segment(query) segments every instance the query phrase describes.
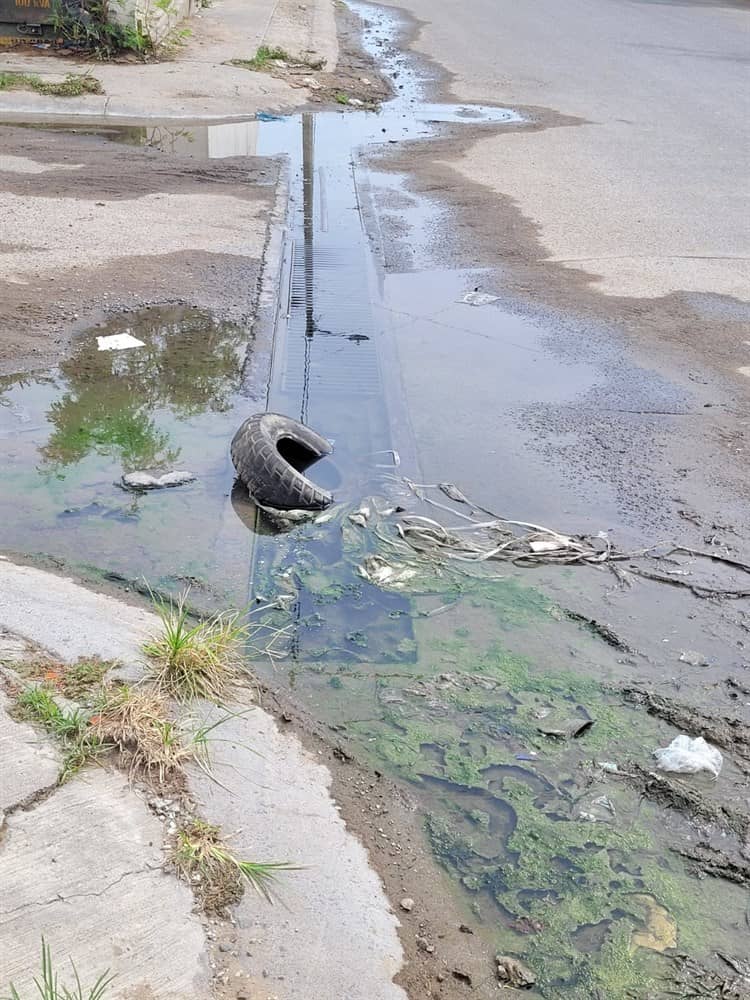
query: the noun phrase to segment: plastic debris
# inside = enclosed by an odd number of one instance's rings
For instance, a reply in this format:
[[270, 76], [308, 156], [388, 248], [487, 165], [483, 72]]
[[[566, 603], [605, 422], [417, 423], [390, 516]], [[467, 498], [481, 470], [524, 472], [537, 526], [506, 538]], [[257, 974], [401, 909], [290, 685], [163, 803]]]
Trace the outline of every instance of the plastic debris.
[[588, 730], [593, 725], [595, 720], [576, 717], [566, 719], [538, 723], [536, 727], [538, 731], [547, 736], [561, 739], [578, 737]]
[[175, 471], [156, 476], [141, 470], [123, 475], [121, 481], [123, 486], [130, 489], [146, 490], [166, 488], [184, 485], [195, 481], [198, 477], [191, 472], [183, 471]]
[[258, 111], [255, 116], [257, 121], [266, 122], [284, 121], [284, 116], [282, 116], [262, 111]]
[[610, 773], [619, 773], [619, 768], [617, 764], [613, 762], [605, 761], [598, 762], [598, 767], [604, 771]]
[[536, 975], [526, 966], [515, 957], [497, 955], [495, 959], [497, 976], [498, 980], [510, 987], [523, 989], [532, 987], [536, 981]]
[[665, 771], [679, 773], [695, 773], [705, 770], [718, 778], [723, 762], [723, 756], [717, 748], [709, 744], [701, 737], [691, 738], [683, 733], [674, 739], [668, 747], [655, 750], [654, 755], [657, 759], [657, 767]]
[[460, 300], [460, 302], [475, 306], [481, 306], [493, 303], [500, 297], [475, 290], [467, 292]]
[[367, 505], [362, 505], [358, 510], [348, 515], [350, 521], [355, 524], [362, 527], [366, 527], [368, 521], [371, 515], [371, 508]]
[[516, 760], [525, 761], [532, 761], [537, 759], [538, 755], [535, 751], [525, 753], [516, 753], [514, 756]]
[[403, 564], [391, 563], [379, 556], [368, 556], [358, 568], [359, 575], [370, 582], [380, 586], [386, 586], [395, 589], [401, 589], [417, 575], [417, 571]]
[[116, 335], [102, 336], [97, 337], [98, 351], [123, 350], [146, 346], [143, 342], [128, 334], [114, 334]]

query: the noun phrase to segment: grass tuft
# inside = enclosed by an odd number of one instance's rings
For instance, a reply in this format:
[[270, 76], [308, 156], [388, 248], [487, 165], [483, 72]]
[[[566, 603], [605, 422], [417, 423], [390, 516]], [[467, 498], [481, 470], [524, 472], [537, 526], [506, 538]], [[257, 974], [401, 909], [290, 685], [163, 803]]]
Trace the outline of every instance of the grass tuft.
[[199, 819], [194, 819], [179, 831], [172, 853], [172, 863], [179, 874], [192, 885], [193, 889], [207, 912], [221, 912], [228, 906], [239, 901], [246, 885], [250, 885], [267, 902], [274, 902], [272, 888], [280, 872], [300, 869], [287, 862], [254, 862], [240, 859], [222, 842], [219, 828]]
[[83, 75], [70, 73], [66, 75], [63, 81], [56, 82], [44, 81], [39, 75], [9, 71], [0, 73], [0, 90], [30, 90], [44, 95], [66, 97], [80, 96], [84, 94], [104, 94], [101, 82], [96, 78], [88, 74]]
[[107, 749], [99, 740], [96, 734], [89, 728], [89, 714], [79, 708], [73, 709], [61, 708], [48, 690], [40, 686], [34, 686], [26, 689], [19, 694], [16, 700], [16, 713], [19, 718], [39, 723], [50, 733], [59, 739], [64, 749], [63, 763], [59, 779], [61, 785], [76, 773], [88, 762]]
[[220, 701], [233, 681], [239, 678], [243, 663], [242, 646], [249, 636], [249, 627], [240, 622], [240, 612], [226, 612], [192, 625], [186, 605], [187, 591], [175, 601], [155, 599], [154, 604], [162, 625], [161, 632], [143, 646], [144, 652], [155, 663], [154, 678], [157, 687], [166, 693], [183, 701], [199, 698]]
[[102, 688], [91, 710], [61, 708], [49, 690], [41, 686], [30, 687], [21, 692], [16, 699], [16, 713], [18, 717], [40, 724], [61, 742], [64, 752], [63, 765], [59, 779], [62, 784], [94, 758], [109, 752], [117, 753], [117, 763], [127, 771], [131, 779], [137, 775], [163, 783], [169, 779], [180, 778], [184, 764], [193, 760], [211, 777], [209, 747], [213, 731], [225, 721], [228, 716], [188, 734], [169, 716], [166, 702], [160, 693], [145, 688], [122, 685]]
[[270, 47], [265, 45], [258, 48], [254, 57], [249, 59], [237, 58], [229, 60], [230, 65], [258, 72], [266, 71], [273, 68], [272, 64], [277, 61], [282, 61], [294, 67], [304, 67], [308, 69], [318, 71], [323, 69], [326, 63], [326, 59], [311, 59], [300, 56], [296, 57], [291, 55], [283, 49], [278, 47]]
[[344, 105], [348, 105], [350, 103], [350, 99], [347, 94], [342, 92], [337, 92], [334, 96], [336, 103]]
[[[39, 1000], [102, 1000], [114, 978], [109, 975], [109, 970], [105, 971], [96, 981], [93, 986], [85, 990], [81, 983], [79, 975], [75, 965], [71, 959], [72, 971], [76, 986], [72, 990], [60, 983], [53, 966], [50, 947], [42, 936], [42, 962], [41, 979], [35, 977], [34, 982]], [[15, 987], [11, 982], [9, 996], [2, 1000], [23, 1000]]]
[[186, 742], [179, 727], [168, 715], [167, 706], [161, 696], [146, 689], [123, 686], [105, 692], [95, 712], [89, 719], [90, 730], [99, 745], [119, 752], [121, 764], [127, 768], [131, 778], [137, 773], [163, 782], [177, 773], [186, 760], [195, 759], [204, 750], [193, 741]]

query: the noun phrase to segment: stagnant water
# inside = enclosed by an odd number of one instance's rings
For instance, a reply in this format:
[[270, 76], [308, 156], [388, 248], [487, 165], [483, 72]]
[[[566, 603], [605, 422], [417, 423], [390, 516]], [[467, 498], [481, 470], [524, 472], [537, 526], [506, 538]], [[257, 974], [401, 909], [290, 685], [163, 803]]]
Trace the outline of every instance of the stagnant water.
[[[283, 658], [257, 665], [349, 740], [359, 754], [409, 781], [423, 807], [430, 846], [453, 877], [469, 920], [497, 951], [521, 956], [536, 972], [540, 997], [653, 997], [681, 987], [670, 956], [681, 949], [709, 964], [716, 949], [743, 954], [745, 899], [737, 887], [693, 878], [669, 847], [688, 834], [680, 819], [650, 803], [599, 763], [639, 760], [674, 736], [669, 726], [624, 707], [605, 685], [618, 676], [622, 653], [566, 617], [565, 610], [521, 573], [467, 573], [423, 565], [407, 587], [391, 590], [366, 581], [359, 571], [368, 555], [389, 553], [371, 526], [360, 528], [347, 515], [369, 496], [381, 506], [411, 502], [397, 476], [440, 478], [441, 439], [457, 381], [490, 369], [496, 376], [475, 379], [470, 404], [456, 415], [479, 445], [450, 458], [462, 486], [483, 480], [480, 461], [503, 461], [503, 505], [553, 522], [559, 510], [591, 516], [533, 455], [487, 436], [487, 419], [499, 407], [575, 403], [596, 386], [599, 374], [591, 359], [551, 350], [544, 328], [493, 303], [477, 308], [460, 300], [488, 277], [482, 273], [418, 268], [420, 257], [437, 232], [438, 204], [409, 195], [404, 177], [368, 171], [356, 151], [406, 139], [423, 139], [466, 122], [497, 130], [520, 120], [510, 110], [427, 104], [415, 69], [394, 46], [398, 23], [373, 7], [352, 6], [368, 18], [364, 41], [399, 84], [398, 96], [379, 112], [327, 112], [190, 129], [165, 125], [96, 129], [116, 142], [147, 143], [170, 153], [204, 156], [283, 154], [290, 159], [290, 207], [268, 407], [304, 419], [335, 442], [334, 458], [313, 473], [339, 500], [332, 519], [282, 530], [261, 519], [234, 483], [227, 443], [248, 410], [242, 373], [249, 332], [185, 308], [151, 309], [114, 318], [83, 335], [58, 370], [0, 380], [0, 454], [6, 482], [0, 501], [0, 544], [7, 550], [48, 555], [81, 572], [114, 574], [177, 592], [189, 584], [194, 604], [227, 606], [282, 595], [286, 607], [270, 620], [285, 630]], [[383, 273], [371, 189], [388, 190], [409, 228], [412, 266]], [[190, 487], [142, 495], [125, 492], [118, 484], [123, 471], [153, 467], [187, 467], [199, 477]], [[539, 728], [572, 717], [596, 722], [576, 740], [551, 740]], [[96, 352], [95, 336], [128, 331], [146, 343], [139, 351]], [[617, 523], [617, 497], [603, 489], [597, 499], [599, 523]]]

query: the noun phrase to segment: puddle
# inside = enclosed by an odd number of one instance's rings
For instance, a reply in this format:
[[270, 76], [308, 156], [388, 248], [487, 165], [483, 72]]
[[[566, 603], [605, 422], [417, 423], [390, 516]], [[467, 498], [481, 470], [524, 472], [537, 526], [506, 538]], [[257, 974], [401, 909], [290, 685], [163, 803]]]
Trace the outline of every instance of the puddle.
[[[189, 581], [204, 593], [207, 603], [237, 599], [247, 591], [247, 568], [236, 557], [243, 548], [250, 559], [246, 528], [226, 508], [232, 473], [226, 438], [246, 415], [240, 390], [248, 332], [229, 323], [220, 324], [197, 310], [171, 307], [145, 310], [106, 321], [79, 339], [70, 357], [49, 374], [0, 378], [0, 440], [5, 484], [0, 499], [0, 545], [7, 550], [48, 555], [74, 565], [96, 563], [96, 568], [175, 590]], [[186, 469], [198, 473], [198, 482], [188, 487], [138, 494], [121, 489], [121, 475], [137, 469]], [[96, 337], [127, 333], [144, 342], [145, 347], [124, 351], [98, 351]]]
[[[51, 373], [0, 380], [0, 455], [7, 485], [0, 500], [1, 548], [40, 554], [175, 591], [190, 583], [196, 603], [227, 606], [283, 595], [289, 608], [276, 619], [289, 632], [285, 658], [257, 668], [292, 688], [312, 713], [348, 737], [373, 764], [409, 780], [425, 811], [427, 836], [491, 949], [521, 956], [537, 972], [540, 997], [625, 999], [648, 983], [654, 992], [670, 982], [670, 955], [653, 948], [653, 913], [675, 924], [678, 947], [709, 963], [716, 948], [740, 954], [745, 902], [740, 888], [691, 878], [668, 846], [687, 831], [594, 762], [640, 760], [673, 737], [671, 727], [621, 706], [606, 688], [620, 674], [619, 652], [568, 620], [528, 575], [424, 575], [406, 592], [387, 591], [365, 580], [358, 569], [378, 545], [346, 516], [367, 495], [392, 505], [403, 499], [393, 473], [440, 482], [448, 449], [453, 478], [471, 494], [488, 487], [501, 507], [553, 524], [562, 510], [584, 529], [618, 522], [618, 497], [609, 485], [598, 490], [595, 513], [512, 428], [518, 413], [532, 406], [567, 407], [596, 391], [602, 371], [585, 352], [564, 352], [545, 327], [494, 302], [477, 308], [459, 301], [471, 288], [493, 293], [483, 272], [416, 268], [436, 237], [439, 207], [409, 193], [403, 177], [369, 172], [357, 159], [358, 148], [427, 137], [463, 124], [495, 130], [521, 120], [506, 108], [428, 105], [417, 73], [393, 46], [398, 24], [376, 8], [352, 4], [367, 20], [366, 44], [397, 80], [398, 96], [379, 112], [329, 112], [200, 127], [77, 125], [112, 141], [202, 157], [285, 154], [290, 165], [290, 209], [268, 407], [305, 420], [335, 443], [334, 456], [310, 472], [341, 501], [332, 520], [280, 529], [259, 515], [234, 483], [227, 445], [250, 405], [242, 392], [242, 369], [250, 333], [190, 309], [152, 309], [110, 321], [82, 335], [69, 358]], [[389, 196], [411, 239], [403, 273], [380, 272], [370, 242], [379, 238], [368, 215], [369, 189], [375, 184]], [[187, 469], [199, 477], [189, 486], [144, 494], [127, 493], [118, 485], [124, 472], [140, 469]], [[558, 742], [540, 733], [537, 723], [551, 714], [596, 719], [580, 739]], [[124, 352], [96, 352], [96, 336], [127, 333], [146, 345]], [[633, 373], [640, 392], [668, 391]], [[495, 373], [470, 383], [471, 371]]]

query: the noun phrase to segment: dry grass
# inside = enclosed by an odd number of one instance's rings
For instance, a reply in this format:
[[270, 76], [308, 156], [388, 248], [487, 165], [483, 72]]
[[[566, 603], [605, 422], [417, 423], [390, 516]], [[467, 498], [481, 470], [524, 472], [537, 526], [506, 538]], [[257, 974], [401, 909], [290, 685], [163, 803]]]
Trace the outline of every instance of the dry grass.
[[252, 862], [238, 858], [222, 841], [219, 828], [199, 819], [193, 819], [179, 831], [170, 858], [176, 871], [189, 883], [206, 912], [222, 913], [227, 907], [239, 901], [245, 888], [249, 884], [266, 902], [274, 902], [272, 887], [280, 872], [299, 869], [287, 862]]
[[164, 698], [150, 689], [124, 686], [105, 690], [96, 711], [89, 719], [90, 730], [99, 744], [118, 752], [121, 765], [133, 776], [137, 774], [163, 782], [180, 772], [184, 763], [199, 756], [203, 749], [194, 740], [186, 741], [177, 724], [169, 716]]
[[82, 658], [73, 663], [67, 663], [45, 656], [37, 656], [30, 659], [14, 663], [13, 668], [20, 676], [42, 682], [44, 687], [57, 692], [74, 701], [82, 701], [91, 691], [99, 686], [108, 672], [117, 666], [116, 662], [102, 660], [97, 657]]
[[169, 707], [161, 693], [145, 686], [110, 685], [100, 688], [92, 709], [61, 707], [46, 686], [35, 685], [22, 690], [16, 697], [16, 715], [22, 719], [38, 723], [59, 740], [64, 753], [60, 782], [64, 782], [92, 760], [105, 754], [114, 754], [118, 765], [127, 771], [131, 780], [137, 776], [163, 784], [170, 781], [181, 784], [184, 764], [192, 760], [211, 776], [209, 749], [211, 733], [225, 721], [226, 716], [209, 725], [202, 725], [191, 733], [170, 718]]

